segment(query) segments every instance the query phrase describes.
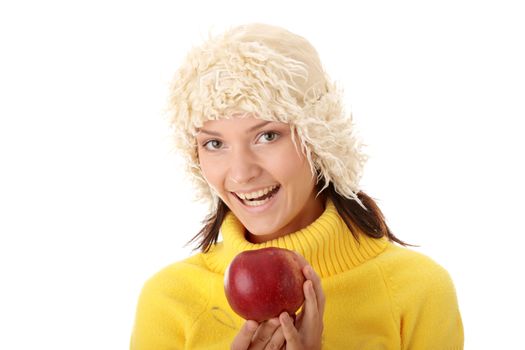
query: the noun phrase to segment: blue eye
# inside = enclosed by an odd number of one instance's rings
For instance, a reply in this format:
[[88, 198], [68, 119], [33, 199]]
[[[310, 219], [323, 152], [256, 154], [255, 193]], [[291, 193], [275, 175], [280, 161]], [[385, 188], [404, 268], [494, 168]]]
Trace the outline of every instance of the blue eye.
[[279, 133], [272, 131], [262, 133], [260, 138], [264, 140], [262, 141], [270, 142], [274, 141], [280, 136]]
[[[214, 139], [206, 142], [202, 145], [205, 149], [210, 150], [216, 150], [220, 148], [222, 144], [222, 142]], [[211, 148], [210, 146], [211, 144]]]

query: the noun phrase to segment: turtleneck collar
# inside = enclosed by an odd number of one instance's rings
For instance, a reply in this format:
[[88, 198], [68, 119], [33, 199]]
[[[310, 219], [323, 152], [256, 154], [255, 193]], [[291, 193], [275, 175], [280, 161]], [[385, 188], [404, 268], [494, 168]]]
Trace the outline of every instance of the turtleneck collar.
[[244, 227], [231, 211], [226, 215], [221, 227], [222, 241], [214, 246], [203, 256], [211, 270], [222, 274], [232, 259], [239, 253], [246, 250], [259, 249], [269, 247], [277, 247], [294, 250], [306, 258], [321, 277], [328, 277], [351, 269], [376, 256], [384, 250], [388, 242], [386, 238], [376, 239], [358, 232], [359, 241], [356, 240], [340, 216], [333, 202], [328, 198], [323, 214], [312, 223], [299, 231], [259, 244], [255, 244], [246, 240]]

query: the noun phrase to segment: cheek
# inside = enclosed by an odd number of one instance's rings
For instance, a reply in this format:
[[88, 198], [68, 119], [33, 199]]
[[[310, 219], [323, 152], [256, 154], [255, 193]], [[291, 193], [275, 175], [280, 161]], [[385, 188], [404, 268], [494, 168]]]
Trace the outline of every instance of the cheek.
[[276, 156], [272, 158], [271, 162], [274, 173], [280, 182], [290, 185], [299, 186], [304, 186], [310, 183], [311, 173], [308, 161], [304, 156], [299, 156], [293, 148], [281, 156]]
[[221, 177], [221, 169], [219, 165], [211, 161], [205, 157], [199, 157], [199, 163], [201, 170], [203, 176], [208, 183], [215, 188], [219, 190], [219, 186]]

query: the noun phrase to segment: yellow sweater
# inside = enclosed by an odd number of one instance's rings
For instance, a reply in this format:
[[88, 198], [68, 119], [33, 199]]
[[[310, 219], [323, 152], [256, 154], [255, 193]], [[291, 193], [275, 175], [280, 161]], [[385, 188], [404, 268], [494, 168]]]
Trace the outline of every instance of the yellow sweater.
[[260, 244], [253, 244], [245, 240], [243, 226], [230, 211], [220, 228], [223, 240], [205, 254], [200, 253], [163, 269], [146, 282], [139, 299], [130, 349], [138, 350], [191, 349], [227, 349], [244, 321], [229, 308], [223, 289], [223, 276], [226, 267], [236, 254], [244, 250], [275, 246], [295, 250], [305, 257], [321, 277], [326, 299], [324, 319], [323, 349], [345, 350], [350, 349], [463, 349], [463, 329], [454, 287], [447, 271], [424, 255], [393, 244], [384, 239], [374, 239], [362, 234], [358, 243], [344, 223], [332, 202], [328, 199], [325, 211], [314, 223], [299, 231], [278, 239]]

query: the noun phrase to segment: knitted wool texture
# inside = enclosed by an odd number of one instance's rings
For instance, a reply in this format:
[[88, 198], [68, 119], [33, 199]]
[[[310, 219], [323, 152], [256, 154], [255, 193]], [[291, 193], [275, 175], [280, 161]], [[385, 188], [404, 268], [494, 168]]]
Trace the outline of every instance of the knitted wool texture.
[[351, 115], [346, 115], [342, 101], [342, 91], [332, 82], [322, 68], [317, 52], [307, 40], [282, 28], [261, 24], [251, 24], [233, 28], [218, 36], [211, 37], [202, 45], [191, 50], [175, 75], [170, 91], [168, 110], [168, 117], [174, 136], [174, 147], [184, 156], [188, 173], [195, 183], [197, 200], [208, 200], [213, 209], [217, 207], [218, 196], [204, 179], [199, 163], [195, 136], [205, 121], [231, 117], [235, 115], [254, 116], [259, 119], [289, 123], [294, 143], [296, 134], [303, 153], [307, 158], [313, 174], [317, 174], [317, 180], [324, 179], [325, 188], [331, 181], [338, 193], [347, 198], [352, 198], [364, 207], [357, 197], [363, 167], [368, 157], [362, 151], [363, 145], [356, 134]]

